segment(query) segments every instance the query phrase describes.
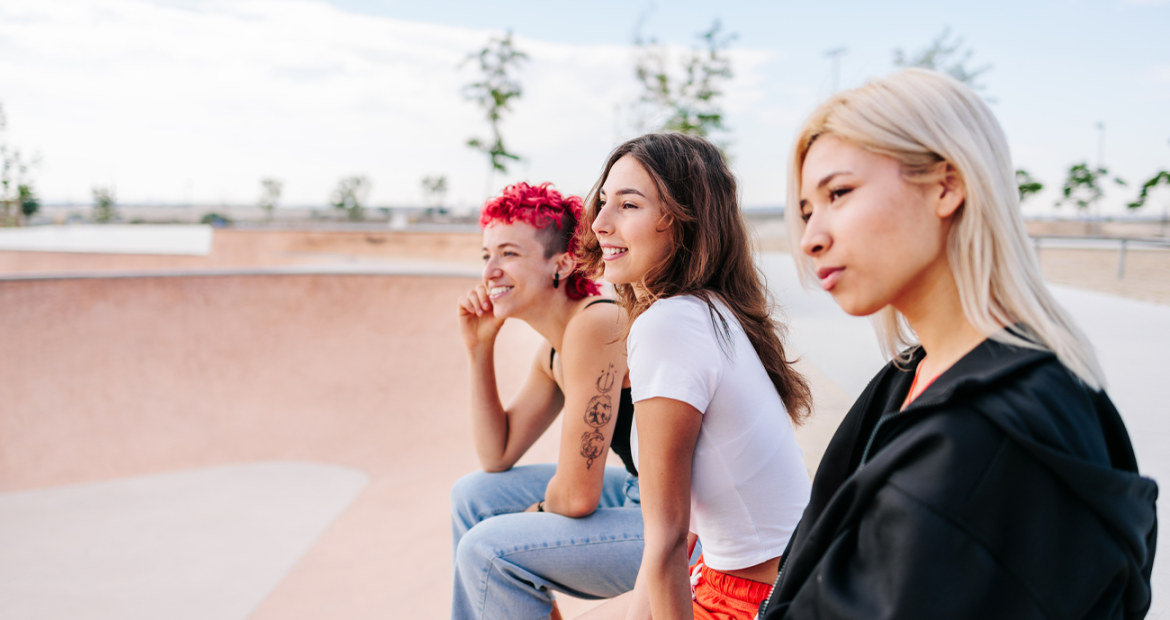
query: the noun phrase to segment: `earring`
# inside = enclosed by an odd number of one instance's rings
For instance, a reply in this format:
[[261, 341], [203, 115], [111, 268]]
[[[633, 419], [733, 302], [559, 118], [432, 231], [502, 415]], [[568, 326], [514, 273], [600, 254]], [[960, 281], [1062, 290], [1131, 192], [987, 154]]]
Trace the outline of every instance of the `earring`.
[[554, 289], [559, 288], [559, 284], [560, 280], [559, 272], [555, 272], [554, 274], [553, 283]]

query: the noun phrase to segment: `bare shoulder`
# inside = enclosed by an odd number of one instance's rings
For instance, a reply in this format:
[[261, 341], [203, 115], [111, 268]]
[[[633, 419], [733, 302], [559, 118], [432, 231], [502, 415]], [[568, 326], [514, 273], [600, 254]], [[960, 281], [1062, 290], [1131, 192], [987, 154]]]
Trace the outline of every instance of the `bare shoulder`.
[[588, 357], [592, 357], [611, 347], [618, 347], [624, 354], [625, 346], [623, 335], [625, 330], [626, 312], [615, 303], [597, 303], [582, 310], [574, 316], [566, 327], [564, 339], [564, 348], [573, 354]]

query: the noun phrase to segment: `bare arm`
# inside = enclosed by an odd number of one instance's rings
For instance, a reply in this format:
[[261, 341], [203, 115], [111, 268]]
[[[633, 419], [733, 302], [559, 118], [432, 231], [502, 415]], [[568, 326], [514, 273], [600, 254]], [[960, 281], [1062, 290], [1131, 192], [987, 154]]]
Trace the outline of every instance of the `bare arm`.
[[598, 505], [604, 485], [605, 460], [613, 437], [626, 369], [625, 341], [620, 339], [622, 330], [620, 310], [612, 305], [599, 305], [574, 317], [565, 334], [562, 362], [565, 401], [561, 441], [557, 469], [546, 490], [544, 510], [571, 517], [582, 517], [593, 513]]
[[644, 525], [644, 553], [632, 600], [627, 615], [627, 620], [665, 620], [693, 618], [688, 571], [688, 533], [690, 517], [691, 467], [702, 421], [702, 413], [687, 403], [667, 398], [652, 398], [636, 404], [639, 454], [639, 477]]
[[458, 319], [469, 357], [471, 423], [476, 452], [482, 468], [490, 472], [504, 471], [512, 467], [551, 424], [563, 405], [563, 397], [555, 382], [541, 363], [541, 359], [548, 360], [549, 345], [538, 351], [525, 383], [506, 409], [502, 404], [498, 392], [494, 362], [494, 342], [505, 320], [494, 317], [485, 287], [481, 284], [458, 301]]

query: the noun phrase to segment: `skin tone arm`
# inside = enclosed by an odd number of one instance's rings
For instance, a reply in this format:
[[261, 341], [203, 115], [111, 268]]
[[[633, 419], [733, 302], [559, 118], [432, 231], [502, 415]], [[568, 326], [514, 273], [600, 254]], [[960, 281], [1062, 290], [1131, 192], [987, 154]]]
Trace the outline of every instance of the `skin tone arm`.
[[693, 618], [688, 569], [688, 532], [690, 517], [691, 467], [702, 421], [702, 413], [687, 403], [667, 398], [654, 398], [638, 402], [636, 420], [638, 427], [640, 474], [639, 478], [644, 524], [644, 554], [634, 590], [631, 594], [625, 616], [626, 620], [668, 620]]
[[620, 394], [626, 372], [625, 344], [621, 337], [621, 313], [615, 305], [599, 304], [575, 316], [566, 330], [561, 361], [565, 401], [557, 469], [546, 490], [543, 510], [571, 517], [582, 517], [593, 513], [598, 505], [603, 487], [606, 456], [612, 439], [620, 402]]
[[507, 408], [502, 405], [497, 388], [494, 361], [494, 344], [504, 320], [493, 315], [485, 286], [481, 284], [458, 301], [458, 315], [460, 329], [469, 357], [472, 430], [477, 455], [484, 472], [498, 472], [510, 469], [551, 424], [563, 406], [563, 396], [547, 370], [549, 348], [544, 347], [537, 353], [526, 381]]

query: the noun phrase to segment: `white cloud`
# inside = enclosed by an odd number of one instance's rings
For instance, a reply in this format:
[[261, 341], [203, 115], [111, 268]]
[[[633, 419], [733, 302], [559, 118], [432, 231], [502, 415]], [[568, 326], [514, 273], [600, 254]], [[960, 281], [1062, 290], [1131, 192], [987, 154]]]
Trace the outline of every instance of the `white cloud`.
[[[259, 178], [273, 175], [285, 181], [287, 203], [323, 203], [330, 189], [342, 175], [364, 173], [374, 181], [373, 204], [409, 204], [419, 200], [419, 178], [434, 172], [450, 176], [453, 202], [477, 203], [483, 196], [487, 162], [463, 145], [469, 137], [488, 133], [479, 111], [461, 98], [460, 87], [474, 76], [470, 68], [456, 69], [468, 53], [485, 43], [489, 32], [349, 14], [314, 0], [211, 0], [180, 5], [139, 0], [53, 0], [6, 0], [0, 11], [0, 73], [6, 77], [0, 100], [5, 104], [14, 143], [44, 155], [37, 183], [47, 200], [88, 200], [91, 186], [115, 184], [122, 202], [252, 202], [259, 195]], [[526, 92], [504, 126], [508, 146], [529, 158], [514, 174], [552, 180], [568, 191], [585, 192], [610, 148], [624, 132], [614, 108], [636, 97], [630, 48], [618, 46], [573, 46], [517, 37], [517, 45], [533, 58], [520, 73]], [[748, 118], [763, 102], [760, 72], [769, 54], [740, 49], [734, 53], [737, 77], [727, 90], [728, 112]], [[776, 203], [773, 196], [754, 201]]]

